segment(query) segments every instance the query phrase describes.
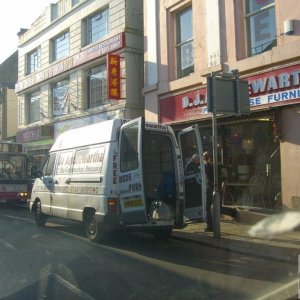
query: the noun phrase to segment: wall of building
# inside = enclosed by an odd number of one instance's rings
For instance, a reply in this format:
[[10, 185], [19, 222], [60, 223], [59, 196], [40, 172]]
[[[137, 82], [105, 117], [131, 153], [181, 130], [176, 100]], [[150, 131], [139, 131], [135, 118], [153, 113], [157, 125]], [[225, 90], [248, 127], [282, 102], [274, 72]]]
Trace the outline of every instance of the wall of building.
[[18, 110], [18, 105], [17, 96], [14, 90], [15, 89], [8, 89], [7, 92], [7, 138], [15, 140], [17, 130]]
[[[267, 51], [251, 56], [247, 52], [247, 39], [246, 35], [244, 1], [236, 0], [232, 1], [218, 0], [220, 1], [174, 0], [153, 1], [147, 0], [144, 7], [145, 55], [145, 85], [143, 90], [145, 97], [145, 116], [148, 121], [158, 121], [162, 120], [180, 128], [186, 124], [210, 120], [210, 116], [204, 108], [205, 104], [199, 104], [197, 99], [205, 101], [206, 85], [206, 76], [212, 72], [228, 71], [238, 69], [241, 78], [250, 79], [259, 76], [257, 80], [279, 79], [272, 72], [277, 70], [280, 72], [289, 74], [289, 67], [293, 66], [297, 68], [300, 60], [300, 54], [298, 50], [300, 46], [300, 10], [294, 9], [300, 5], [296, 0], [275, 0], [276, 34], [277, 45], [273, 46]], [[291, 207], [291, 197], [300, 195], [297, 188], [299, 180], [292, 175], [291, 163], [288, 157], [293, 152], [292, 156], [295, 161], [300, 160], [300, 153], [295, 150], [298, 146], [296, 135], [299, 119], [299, 115], [294, 112], [294, 105], [300, 102], [300, 98], [290, 101], [261, 105], [251, 102], [251, 110], [254, 120], [257, 113], [269, 113], [268, 118], [276, 124], [280, 123], [282, 112], [282, 123], [281, 134], [287, 136], [290, 142], [285, 139], [280, 143], [281, 157], [282, 199], [284, 207]], [[175, 39], [176, 29], [175, 14], [192, 5], [194, 53], [194, 71], [187, 76], [177, 79], [176, 74]], [[293, 26], [293, 33], [288, 35], [284, 33], [284, 24], [286, 20], [292, 20]], [[173, 113], [182, 114], [186, 113], [189, 117], [176, 120], [168, 117]], [[183, 98], [189, 99], [191, 107], [184, 110], [182, 106]], [[266, 137], [274, 147], [278, 144], [276, 140], [273, 144], [272, 137]], [[269, 93], [281, 92], [274, 87], [269, 89]], [[156, 41], [152, 29], [158, 28]], [[294, 85], [295, 89], [299, 88], [299, 82]], [[274, 107], [277, 109], [274, 117]], [[162, 110], [166, 115], [162, 116]]]
[[[139, 1], [118, 0], [108, 1], [82, 1], [75, 7], [71, 8], [71, 0], [58, 1], [59, 11], [58, 18], [51, 22], [51, 6], [47, 7], [44, 12], [33, 24], [29, 30], [20, 36], [19, 65], [19, 81], [17, 87], [20, 103], [26, 107], [26, 95], [30, 92], [41, 88], [42, 96], [41, 103], [45, 117], [40, 123], [50, 123], [55, 120], [63, 120], [80, 116], [86, 116], [93, 113], [117, 109], [122, 103], [126, 117], [132, 118], [143, 114], [143, 97], [142, 93], [143, 79], [143, 35], [142, 31], [143, 25], [142, 7], [143, 3]], [[86, 80], [90, 68], [101, 63], [106, 63], [106, 55], [97, 55], [96, 47], [102, 47], [100, 51], [105, 50], [99, 41], [86, 46], [82, 46], [85, 35], [83, 20], [88, 16], [100, 9], [109, 6], [109, 33], [103, 40], [107, 41], [114, 38], [124, 32], [125, 44], [122, 49], [115, 50], [121, 55], [121, 89], [122, 99], [112, 102], [104, 107], [100, 107], [87, 111], [87, 84]], [[70, 91], [70, 114], [53, 119], [51, 113], [51, 97], [50, 93], [51, 83], [59, 81], [67, 76], [69, 77]], [[59, 61], [51, 62], [51, 39], [68, 28], [70, 32], [70, 49], [68, 57]], [[41, 68], [34, 74], [26, 75], [26, 54], [41, 45]], [[96, 58], [87, 60], [82, 64], [76, 65], [76, 59], [84, 56], [88, 57], [92, 53]], [[19, 125], [19, 130], [24, 129], [29, 125], [24, 116]], [[61, 67], [61, 73], [57, 71]]]
[[296, 104], [296, 106], [284, 108], [282, 112], [282, 132], [283, 132], [281, 144], [281, 154], [282, 184], [282, 196], [283, 202], [286, 207], [291, 207], [300, 208], [300, 180], [299, 165], [298, 163], [300, 159], [300, 137], [299, 133], [300, 119], [300, 106]]

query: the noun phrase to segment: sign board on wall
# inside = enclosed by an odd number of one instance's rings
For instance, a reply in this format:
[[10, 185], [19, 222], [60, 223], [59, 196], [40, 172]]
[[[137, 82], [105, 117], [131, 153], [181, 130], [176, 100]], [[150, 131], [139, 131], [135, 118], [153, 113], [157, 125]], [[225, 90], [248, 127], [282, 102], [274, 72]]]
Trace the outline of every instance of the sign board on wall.
[[161, 111], [160, 120], [163, 123], [169, 123], [174, 121], [178, 121], [191, 120], [198, 118], [202, 115], [206, 115], [207, 111], [207, 104], [205, 99], [206, 97], [206, 88], [197, 90], [182, 94], [162, 99], [160, 102], [160, 113]]
[[120, 69], [120, 56], [116, 54], [112, 54], [110, 52], [107, 56], [107, 66], [108, 72], [107, 85], [108, 85], [107, 89], [108, 95], [108, 99], [115, 100], [120, 100], [121, 98], [121, 87], [120, 80], [121, 82]]
[[[253, 76], [242, 78], [248, 81], [250, 111], [257, 109], [266, 108], [296, 103], [300, 103], [300, 64], [278, 69], [271, 72], [267, 72]], [[198, 90], [160, 99], [160, 121], [166, 123], [177, 122], [204, 118], [208, 118], [207, 109], [207, 104], [205, 101], [206, 87]]]
[[16, 84], [15, 89], [16, 93], [26, 89], [36, 84], [44, 81], [81, 65], [102, 56], [106, 55], [106, 54], [117, 50], [125, 46], [125, 33], [123, 32], [116, 35], [98, 43], [90, 47], [86, 48], [82, 51], [67, 58], [57, 63], [52, 64], [49, 68], [39, 71], [38, 71], [31, 75], [27, 75], [25, 79], [20, 81]]

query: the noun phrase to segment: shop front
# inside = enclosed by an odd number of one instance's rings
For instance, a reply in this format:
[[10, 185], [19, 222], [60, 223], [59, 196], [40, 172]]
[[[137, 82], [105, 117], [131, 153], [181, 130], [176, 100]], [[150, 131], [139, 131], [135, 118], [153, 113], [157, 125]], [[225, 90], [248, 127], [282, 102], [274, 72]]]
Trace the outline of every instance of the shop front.
[[18, 131], [16, 139], [18, 143], [23, 143], [24, 149], [28, 154], [29, 166], [35, 166], [40, 169], [41, 169], [45, 158], [54, 141], [53, 138], [53, 125], [44, 125], [40, 126], [36, 126], [22, 130]]
[[[230, 205], [257, 206], [269, 208], [281, 208], [283, 201], [286, 207], [291, 207], [291, 200], [283, 200], [283, 190], [289, 198], [300, 199], [296, 191], [289, 196], [290, 190], [287, 186], [288, 182], [281, 179], [289, 173], [287, 159], [281, 154], [282, 149], [299, 159], [300, 151], [294, 151], [298, 146], [286, 142], [286, 136], [294, 135], [289, 140], [297, 141], [295, 129], [291, 126], [299, 119], [298, 115], [289, 113], [289, 111], [299, 107], [300, 97], [300, 65], [292, 65], [284, 67], [279, 67], [269, 72], [265, 72], [242, 78], [249, 81], [250, 114], [245, 116], [219, 115], [217, 119], [218, 127], [218, 153], [219, 161], [222, 165], [223, 199], [224, 203]], [[212, 116], [207, 111], [207, 105], [205, 101], [206, 87], [200, 89], [188, 90], [180, 94], [172, 95], [160, 99], [160, 122], [172, 125], [176, 133], [189, 125], [198, 124], [201, 131], [203, 149], [212, 152]]]

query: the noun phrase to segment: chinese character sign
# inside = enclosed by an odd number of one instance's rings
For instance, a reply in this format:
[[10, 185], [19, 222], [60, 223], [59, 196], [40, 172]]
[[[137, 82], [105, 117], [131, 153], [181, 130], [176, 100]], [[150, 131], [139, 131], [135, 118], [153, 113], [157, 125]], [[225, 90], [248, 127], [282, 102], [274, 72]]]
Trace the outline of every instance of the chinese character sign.
[[121, 99], [121, 95], [120, 74], [120, 56], [115, 54], [108, 54], [107, 56], [108, 76], [108, 99], [119, 100]]

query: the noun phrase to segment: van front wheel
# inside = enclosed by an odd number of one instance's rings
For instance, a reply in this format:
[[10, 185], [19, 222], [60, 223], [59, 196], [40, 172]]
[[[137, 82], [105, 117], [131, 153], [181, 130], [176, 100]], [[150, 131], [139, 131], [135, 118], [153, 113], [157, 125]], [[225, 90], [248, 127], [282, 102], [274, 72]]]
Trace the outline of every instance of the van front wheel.
[[96, 243], [101, 241], [103, 239], [104, 235], [103, 229], [102, 229], [100, 224], [97, 220], [95, 216], [95, 214], [88, 216], [87, 220], [86, 221], [86, 232], [87, 238], [91, 241]]
[[41, 204], [41, 203], [39, 200], [37, 203], [36, 201], [34, 212], [34, 216], [35, 222], [37, 226], [43, 226], [45, 225], [47, 220], [47, 216], [42, 213]]

